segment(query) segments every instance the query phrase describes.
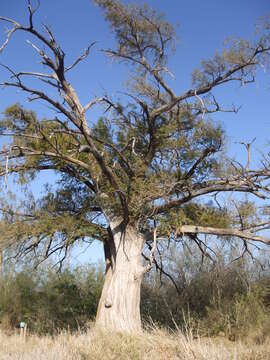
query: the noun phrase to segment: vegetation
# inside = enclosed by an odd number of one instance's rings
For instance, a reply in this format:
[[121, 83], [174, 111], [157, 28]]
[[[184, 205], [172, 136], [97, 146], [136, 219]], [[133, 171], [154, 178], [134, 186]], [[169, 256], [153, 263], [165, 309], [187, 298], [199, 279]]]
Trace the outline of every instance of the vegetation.
[[17, 336], [6, 336], [0, 333], [0, 360], [7, 360], [19, 359], [26, 360], [33, 360], [37, 359], [42, 360], [102, 360], [105, 358], [109, 360], [139, 360], [143, 359], [148, 360], [161, 360], [165, 359], [186, 360], [252, 360], [256, 359], [261, 360], [269, 359], [270, 347], [269, 343], [265, 343], [263, 346], [254, 344], [247, 345], [240, 342], [229, 342], [223, 339], [195, 339], [191, 337], [185, 337], [180, 333], [170, 334], [165, 331], [153, 329], [152, 331], [138, 335], [130, 336], [126, 334], [115, 333], [96, 331], [91, 331], [86, 334], [75, 334], [63, 333], [54, 337], [44, 337], [30, 336], [25, 343]]
[[98, 302], [100, 296], [103, 283], [103, 268], [97, 269], [91, 267], [87, 268], [77, 268], [72, 271], [66, 269], [62, 273], [56, 274], [50, 270], [43, 269], [35, 272], [25, 268], [19, 272], [12, 274], [7, 274], [0, 285], [1, 292], [0, 299], [0, 327], [7, 332], [13, 332], [14, 328], [18, 327], [21, 321], [27, 322], [30, 333], [43, 334], [55, 334], [62, 330], [74, 331], [86, 329], [90, 320], [94, 321]]
[[[260, 266], [247, 258], [229, 265], [221, 256], [214, 269], [210, 261], [201, 264], [200, 253], [195, 254], [189, 255], [183, 252], [178, 251], [176, 261], [169, 259], [166, 269], [174, 277], [175, 285], [160, 278], [158, 273], [149, 273], [143, 282], [141, 298], [141, 311], [145, 330], [152, 326], [195, 337], [208, 338], [222, 337], [229, 340], [247, 342], [251, 344], [263, 344], [267, 342], [270, 336], [270, 275], [268, 271], [262, 271]], [[48, 335], [55, 335], [62, 331], [74, 332], [78, 331], [85, 332], [91, 326], [89, 319], [93, 322], [95, 317], [104, 279], [102, 267], [79, 267], [72, 270], [67, 268], [57, 274], [48, 268], [44, 267], [36, 271], [22, 267], [19, 272], [10, 272], [6, 274], [1, 284], [0, 301], [0, 329], [6, 333], [12, 334], [21, 320], [26, 321], [31, 334]], [[183, 266], [182, 258], [186, 258], [186, 266]]]
[[[162, 271], [163, 267], [157, 259], [162, 249], [175, 243], [196, 244], [203, 257], [216, 261], [213, 249], [201, 234], [224, 237], [231, 246], [236, 238], [242, 243], [243, 253], [251, 253], [249, 242], [270, 244], [270, 240], [257, 233], [269, 227], [269, 208], [266, 200], [269, 195], [270, 163], [269, 156], [264, 156], [259, 168], [252, 169], [250, 162], [250, 144], [247, 145], [249, 162], [244, 166], [225, 157], [225, 134], [220, 124], [211, 120], [211, 114], [220, 114], [224, 111], [217, 98], [216, 89], [221, 86], [241, 85], [253, 82], [258, 68], [269, 65], [270, 48], [269, 23], [263, 23], [254, 40], [235, 39], [211, 59], [202, 61], [201, 67], [193, 72], [190, 88], [181, 93], [170, 85], [168, 65], [168, 58], [172, 53], [175, 43], [175, 29], [161, 16], [147, 6], [123, 5], [119, 0], [97, 0], [93, 2], [102, 9], [116, 39], [116, 47], [104, 52], [109, 56], [129, 66], [131, 74], [127, 92], [118, 100], [106, 94], [92, 99], [84, 106], [70, 81], [69, 73], [87, 57], [94, 43], [71, 64], [67, 64], [65, 54], [50, 28], [45, 25], [41, 30], [35, 19], [36, 10], [28, 0], [29, 22], [25, 25], [9, 18], [0, 17], [10, 27], [0, 51], [8, 51], [9, 40], [18, 33], [31, 38], [29, 42], [40, 58], [44, 72], [22, 71], [3, 65], [11, 79], [2, 82], [3, 87], [19, 89], [29, 96], [30, 101], [38, 100], [47, 103], [53, 110], [51, 118], [43, 119], [20, 103], [8, 107], [0, 124], [0, 135], [8, 138], [10, 142], [0, 150], [0, 176], [5, 177], [9, 174], [18, 175], [17, 179], [29, 186], [37, 173], [47, 170], [58, 173], [61, 178], [56, 189], [47, 189], [45, 196], [36, 202], [31, 196], [20, 206], [15, 206], [4, 199], [0, 227], [1, 246], [11, 251], [16, 258], [34, 252], [37, 265], [53, 254], [60, 253], [60, 267], [72, 246], [77, 242], [99, 240], [103, 242], [106, 261], [106, 275], [96, 318], [97, 325], [114, 331], [141, 332], [140, 303], [140, 292], [143, 276], [155, 265]], [[234, 209], [220, 195], [228, 192], [250, 194], [260, 199], [260, 212], [255, 211], [256, 206], [247, 198], [245, 202], [236, 201]], [[192, 281], [204, 282], [207, 289], [208, 273]], [[208, 299], [200, 310], [195, 303], [193, 312], [207, 311]], [[94, 109], [99, 104], [104, 111], [97, 116]], [[142, 265], [141, 254], [148, 263]], [[218, 294], [218, 303], [213, 305], [220, 311]], [[242, 304], [241, 296], [237, 301]]]
[[[169, 268], [175, 269], [173, 274], [175, 285], [165, 279], [161, 283], [158, 274], [149, 274], [150, 279], [144, 281], [142, 291], [142, 315], [147, 322], [152, 321], [159, 326], [171, 329], [180, 329], [183, 333], [187, 331], [202, 337], [214, 337], [221, 336], [233, 341], [239, 339], [251, 343], [255, 342], [262, 343], [270, 336], [270, 309], [269, 305], [270, 289], [270, 279], [268, 270], [262, 271], [261, 266], [245, 259], [229, 265], [222, 256], [214, 267], [207, 259], [203, 265], [199, 255], [185, 253], [177, 253], [177, 262], [171, 262]], [[182, 261], [185, 257], [186, 263]]]

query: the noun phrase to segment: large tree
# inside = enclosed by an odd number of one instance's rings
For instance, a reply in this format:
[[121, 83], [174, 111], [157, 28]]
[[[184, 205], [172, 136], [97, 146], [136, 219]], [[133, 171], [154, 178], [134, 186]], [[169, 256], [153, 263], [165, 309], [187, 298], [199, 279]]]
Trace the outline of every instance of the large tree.
[[[132, 66], [132, 76], [127, 89], [120, 100], [107, 95], [94, 99], [83, 105], [76, 91], [68, 79], [69, 73], [89, 55], [92, 44], [71, 64], [66, 64], [65, 53], [57, 41], [51, 29], [46, 25], [40, 30], [35, 26], [34, 15], [37, 10], [28, 0], [29, 23], [22, 24], [10, 18], [0, 17], [10, 27], [0, 48], [0, 52], [8, 50], [9, 40], [19, 32], [31, 37], [30, 44], [40, 57], [45, 72], [15, 70], [6, 65], [2, 65], [10, 75], [10, 79], [1, 83], [5, 87], [19, 89], [28, 94], [30, 101], [44, 101], [55, 111], [50, 119], [39, 119], [37, 115], [18, 104], [8, 107], [0, 124], [0, 135], [9, 137], [10, 141], [1, 151], [0, 175], [18, 174], [20, 180], [29, 182], [38, 171], [51, 170], [60, 174], [61, 178], [57, 187], [36, 203], [30, 199], [24, 209], [16, 210], [3, 205], [0, 232], [3, 244], [15, 246], [18, 255], [36, 251], [39, 260], [61, 251], [64, 259], [70, 247], [77, 241], [96, 239], [103, 242], [106, 262], [106, 278], [96, 317], [97, 325], [115, 330], [139, 331], [141, 327], [140, 314], [140, 288], [143, 275], [156, 263], [155, 255], [159, 242], [194, 241], [206, 257], [212, 254], [199, 234], [208, 234], [243, 241], [245, 251], [249, 251], [248, 241], [270, 244], [270, 240], [257, 233], [270, 225], [268, 219], [259, 220], [254, 216], [245, 216], [245, 209], [252, 207], [248, 202], [238, 205], [238, 222], [230, 213], [225, 204], [209, 202], [209, 196], [217, 197], [221, 193], [237, 192], [251, 194], [263, 201], [270, 194], [267, 182], [270, 178], [269, 159], [264, 157], [261, 168], [251, 169], [249, 160], [246, 166], [224, 158], [224, 131], [210, 119], [211, 114], [224, 112], [215, 95], [215, 88], [237, 82], [244, 84], [254, 81], [256, 69], [260, 65], [267, 65], [270, 49], [269, 25], [265, 23], [255, 41], [236, 40], [208, 61], [203, 61], [199, 70], [194, 71], [192, 87], [180, 94], [170, 86], [170, 73], [166, 66], [168, 58], [175, 44], [174, 28], [161, 16], [147, 6], [123, 5], [119, 0], [94, 0], [102, 9], [116, 38], [116, 48], [104, 51], [108, 56]], [[105, 107], [103, 116], [96, 118], [93, 110], [96, 105]], [[147, 261], [142, 266], [142, 252]], [[251, 145], [246, 144], [249, 154]]]

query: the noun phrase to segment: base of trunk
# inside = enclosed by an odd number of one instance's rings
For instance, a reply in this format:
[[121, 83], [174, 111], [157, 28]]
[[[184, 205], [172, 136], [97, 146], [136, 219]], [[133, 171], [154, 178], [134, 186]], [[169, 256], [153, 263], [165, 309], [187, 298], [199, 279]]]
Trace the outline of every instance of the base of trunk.
[[141, 254], [144, 242], [144, 238], [133, 229], [127, 228], [123, 232], [116, 226], [111, 230], [109, 239], [104, 246], [106, 262], [106, 270], [105, 281], [97, 312], [96, 323], [97, 326], [110, 331], [122, 331], [130, 333], [136, 333], [141, 331], [140, 302], [140, 293], [142, 277], [142, 273]]

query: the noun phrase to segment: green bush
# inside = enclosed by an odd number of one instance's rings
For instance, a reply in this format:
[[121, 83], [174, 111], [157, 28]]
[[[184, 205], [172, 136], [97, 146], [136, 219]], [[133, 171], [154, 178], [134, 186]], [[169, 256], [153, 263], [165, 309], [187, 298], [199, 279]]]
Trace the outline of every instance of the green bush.
[[88, 267], [90, 268], [79, 268], [72, 270], [64, 270], [62, 273], [56, 274], [48, 270], [35, 272], [26, 270], [10, 275], [5, 276], [1, 284], [0, 303], [0, 317], [1, 327], [5, 329], [11, 329], [17, 326], [21, 320], [27, 322], [30, 330], [39, 334], [46, 333], [53, 333], [60, 330], [67, 329], [71, 331], [76, 330], [85, 326], [89, 320], [94, 319], [103, 283], [103, 270], [100, 268]]
[[199, 269], [194, 261], [194, 267], [190, 270], [191, 262], [188, 268], [182, 268], [183, 275], [177, 279], [178, 293], [170, 281], [163, 281], [162, 287], [157, 275], [149, 275], [143, 283], [141, 308], [143, 316], [145, 322], [152, 321], [160, 326], [172, 329], [179, 328], [184, 331], [191, 330], [203, 336], [225, 336], [232, 340], [242, 338], [253, 337], [255, 341], [262, 342], [266, 336], [270, 335], [270, 279], [269, 274], [265, 274], [264, 278], [260, 279], [258, 269], [250, 268], [249, 264], [242, 262], [236, 262], [226, 266], [221, 260], [214, 269], [207, 266]]
[[231, 299], [222, 298], [216, 299], [207, 307], [207, 314], [200, 322], [201, 331], [210, 336], [223, 334], [232, 340], [249, 336], [258, 335], [263, 337], [270, 334], [267, 330], [270, 330], [270, 317], [269, 308], [264, 304], [265, 290], [260, 284], [256, 282], [249, 289], [246, 294], [237, 294]]
[[[206, 263], [203, 267], [199, 267], [195, 256], [191, 262], [185, 255], [186, 266], [178, 270], [176, 264], [170, 261], [178, 288], [178, 293], [173, 284], [167, 279], [163, 278], [162, 287], [159, 275], [153, 271], [147, 275], [142, 285], [141, 300], [141, 310], [144, 323], [153, 322], [160, 326], [172, 329], [190, 330], [203, 336], [227, 336], [230, 340], [251, 338], [260, 343], [270, 334], [270, 275], [265, 273], [263, 278], [259, 277], [260, 272], [243, 262], [234, 263], [228, 266], [221, 260], [214, 268]], [[28, 322], [30, 331], [40, 334], [48, 333], [52, 334], [64, 329], [72, 331], [85, 328], [90, 320], [94, 320], [103, 283], [103, 267], [81, 267], [70, 270], [65, 269], [62, 273], [58, 274], [48, 269], [40, 269], [34, 272], [27, 268], [6, 275], [0, 285], [0, 325], [4, 330], [13, 329], [22, 321]]]

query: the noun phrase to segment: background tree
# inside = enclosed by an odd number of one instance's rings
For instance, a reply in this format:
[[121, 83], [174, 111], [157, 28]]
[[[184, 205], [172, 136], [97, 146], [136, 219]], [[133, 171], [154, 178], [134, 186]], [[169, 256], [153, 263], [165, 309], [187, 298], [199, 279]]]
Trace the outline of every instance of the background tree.
[[[225, 243], [219, 242], [214, 245], [215, 256], [215, 264], [208, 258], [202, 259], [202, 253], [195, 243], [183, 243], [175, 244], [163, 252], [163, 266], [173, 279], [175, 283], [167, 281], [165, 275], [155, 272], [151, 272], [145, 276], [142, 286], [141, 309], [143, 320], [149, 322], [149, 319], [160, 326], [179, 329], [183, 331], [191, 331], [202, 336], [227, 336], [230, 340], [240, 338], [249, 343], [253, 342], [263, 343], [269, 334], [270, 319], [269, 314], [269, 267], [267, 254], [257, 255], [256, 260], [249, 256], [241, 256], [242, 251], [240, 246], [228, 247]], [[234, 261], [238, 255], [239, 261]]]
[[1, 284], [0, 309], [0, 316], [1, 330], [11, 331], [14, 334], [14, 327], [17, 327], [21, 321], [25, 321], [28, 325], [29, 331], [33, 333], [44, 334], [48, 333], [55, 334], [64, 329], [71, 331], [81, 330], [86, 328], [90, 321], [94, 320], [95, 314], [103, 283], [103, 269], [93, 266], [65, 269], [60, 273], [56, 273], [47, 267], [40, 267], [36, 272], [29, 265], [20, 264], [19, 272], [11, 266], [9, 271], [5, 273]]
[[[269, 244], [270, 240], [256, 233], [268, 227], [267, 208], [263, 214], [265, 218], [259, 220], [254, 216], [244, 223], [239, 211], [237, 222], [225, 205], [209, 203], [209, 196], [221, 193], [236, 192], [251, 194], [264, 201], [269, 194], [269, 158], [264, 157], [261, 168], [252, 170], [224, 157], [224, 130], [210, 119], [211, 114], [231, 110], [222, 109], [214, 94], [215, 88], [235, 82], [246, 84], [254, 81], [257, 66], [267, 66], [270, 48], [269, 25], [264, 23], [260, 36], [254, 41], [234, 40], [211, 60], [201, 62], [201, 68], [193, 73], [192, 87], [180, 94], [170, 86], [167, 60], [175, 44], [174, 28], [161, 16], [146, 6], [126, 6], [115, 0], [95, 0], [96, 4], [102, 8], [117, 40], [117, 48], [104, 51], [108, 56], [132, 66], [132, 76], [126, 93], [118, 101], [107, 95], [93, 99], [84, 106], [68, 79], [69, 72], [89, 55], [94, 42], [70, 65], [66, 64], [65, 54], [48, 26], [44, 25], [41, 31], [34, 25], [34, 15], [39, 6], [35, 10], [28, 0], [29, 24], [23, 25], [12, 19], [0, 17], [0, 19], [11, 26], [0, 50], [5, 50], [11, 37], [20, 32], [31, 36], [30, 44], [40, 57], [45, 72], [13, 70], [8, 65], [2, 65], [10, 75], [10, 80], [4, 81], [3, 86], [22, 90], [29, 95], [29, 101], [41, 100], [49, 104], [55, 112], [51, 119], [39, 119], [36, 114], [17, 104], [8, 108], [0, 125], [0, 134], [11, 138], [9, 146], [1, 150], [1, 175], [18, 174], [21, 181], [29, 182], [38, 171], [52, 170], [62, 174], [57, 191], [48, 191], [46, 196], [37, 202], [30, 198], [23, 211], [6, 204], [2, 207], [3, 217], [0, 227], [4, 246], [16, 246], [17, 256], [34, 251], [40, 261], [60, 251], [60, 266], [69, 249], [76, 241], [96, 239], [103, 242], [106, 261], [106, 276], [97, 314], [97, 323], [103, 327], [131, 332], [140, 330], [140, 288], [143, 275], [151, 268], [162, 243], [176, 241], [193, 241], [199, 248], [203, 255], [212, 258], [211, 250], [198, 234], [209, 234], [243, 239], [244, 251], [249, 252], [248, 240]], [[93, 110], [96, 105], [104, 106], [104, 117], [95, 119]], [[144, 267], [140, 261], [143, 250], [148, 263]]]

